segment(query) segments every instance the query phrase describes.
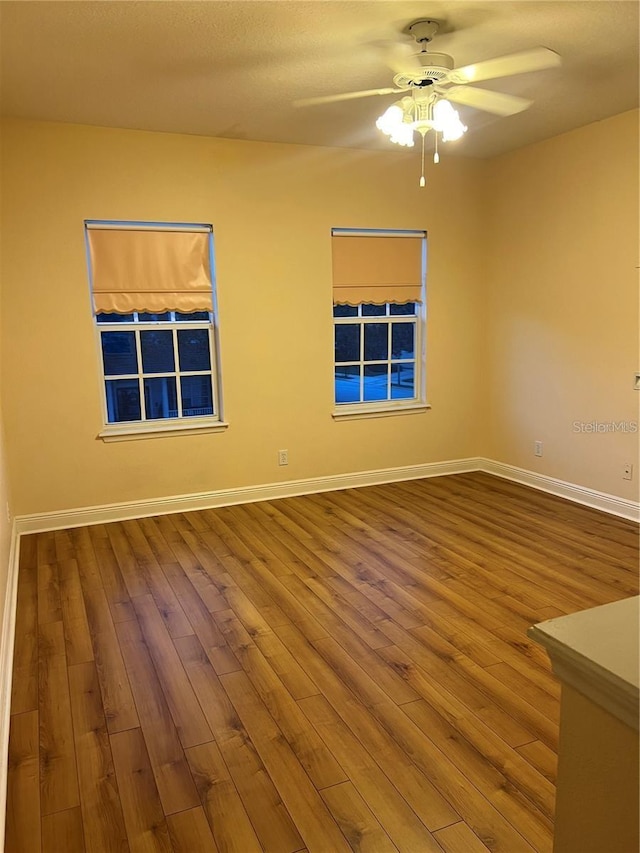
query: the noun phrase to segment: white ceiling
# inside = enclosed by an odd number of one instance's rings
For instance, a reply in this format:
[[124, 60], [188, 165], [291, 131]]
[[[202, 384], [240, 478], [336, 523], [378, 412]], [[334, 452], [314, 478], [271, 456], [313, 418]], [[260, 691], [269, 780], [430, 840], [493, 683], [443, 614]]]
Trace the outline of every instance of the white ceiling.
[[525, 96], [536, 101], [528, 111], [504, 119], [463, 106], [459, 110], [470, 132], [447, 149], [466, 156], [489, 157], [638, 106], [639, 4], [634, 0], [541, 0], [459, 0], [439, 2], [402, 0], [159, 0], [18, 2], [2, 0], [0, 7], [2, 114], [27, 118], [255, 140], [368, 148], [392, 146], [374, 126], [376, 117], [394, 100], [394, 95], [305, 108], [293, 108], [292, 101], [301, 98], [391, 85], [393, 73], [384, 63], [384, 46], [390, 42], [413, 41], [401, 31], [414, 19], [428, 17], [446, 22], [430, 49], [451, 54], [458, 66], [542, 45], [560, 53], [563, 67], [482, 83], [483, 87]]

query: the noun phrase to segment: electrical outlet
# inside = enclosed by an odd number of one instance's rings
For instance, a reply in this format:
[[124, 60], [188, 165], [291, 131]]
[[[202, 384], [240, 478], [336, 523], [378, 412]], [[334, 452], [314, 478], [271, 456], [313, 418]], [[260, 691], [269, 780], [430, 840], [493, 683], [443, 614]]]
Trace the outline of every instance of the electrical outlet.
[[542, 457], [543, 455], [543, 442], [538, 440], [534, 442], [534, 455], [538, 457]]
[[288, 465], [288, 449], [278, 450], [278, 466], [284, 466]]
[[9, 504], [7, 501], [6, 506], [6, 514], [7, 520], [10, 524], [11, 522], [11, 514]]
[[626, 480], [632, 480], [633, 468], [633, 464], [628, 462], [623, 464], [623, 472], [622, 477]]

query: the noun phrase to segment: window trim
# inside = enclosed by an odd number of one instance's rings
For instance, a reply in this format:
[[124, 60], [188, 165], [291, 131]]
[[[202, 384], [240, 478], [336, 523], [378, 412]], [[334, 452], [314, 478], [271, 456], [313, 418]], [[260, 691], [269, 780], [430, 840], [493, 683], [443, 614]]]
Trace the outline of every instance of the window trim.
[[[223, 410], [220, 341], [213, 228], [211, 224], [168, 222], [86, 219], [84, 223], [86, 254], [89, 286], [88, 290], [90, 311], [94, 327], [97, 357], [97, 377], [100, 387], [103, 426], [96, 437], [106, 442], [226, 431], [229, 425], [224, 419]], [[93, 277], [90, 258], [88, 231], [95, 227], [125, 230], [189, 231], [209, 233], [209, 260], [212, 288], [212, 310], [209, 315], [209, 320], [183, 321], [138, 321], [110, 323], [99, 323], [93, 305]], [[139, 332], [148, 329], [184, 329], [197, 326], [208, 329], [211, 361], [211, 380], [214, 415], [160, 419], [151, 419], [110, 423], [108, 419], [106, 381], [100, 335], [101, 330], [136, 330], [136, 355], [139, 370], [135, 377], [143, 384]], [[176, 359], [174, 375], [178, 377], [182, 372]], [[185, 371], [196, 375], [204, 371]], [[174, 335], [174, 347], [177, 347], [177, 335]], [[180, 393], [177, 381], [176, 392]]]
[[106, 427], [99, 432], [97, 437], [106, 442], [110, 442], [162, 437], [219, 432], [225, 431], [229, 426], [228, 422], [212, 419], [200, 419], [197, 423], [195, 417], [188, 425], [184, 420], [177, 423], [172, 418], [170, 424], [168, 421], [122, 422], [127, 425], [125, 429], [117, 428], [113, 429], [114, 424]]
[[[410, 404], [394, 407], [387, 406], [376, 408], [375, 404], [380, 401], [371, 401], [372, 408], [365, 410], [361, 408], [348, 411], [335, 411], [331, 413], [334, 420], [350, 420], [374, 418], [407, 414], [414, 414], [427, 411], [432, 408], [430, 403], [424, 402], [417, 403], [412, 400]], [[370, 404], [359, 404], [360, 407]]]
[[[431, 408], [426, 398], [427, 355], [426, 350], [427, 328], [427, 300], [426, 287], [427, 265], [427, 232], [423, 230], [366, 229], [332, 228], [331, 236], [357, 236], [422, 237], [422, 270], [421, 301], [415, 303], [415, 327], [416, 333], [414, 362], [415, 366], [415, 396], [409, 399], [364, 401], [355, 403], [337, 403], [335, 399], [335, 370], [338, 365], [333, 358], [333, 406], [332, 417], [336, 420], [351, 420], [413, 413], [426, 411]], [[383, 320], [391, 323], [394, 316], [401, 322], [402, 318], [410, 315], [378, 315], [337, 318], [332, 316], [332, 333], [335, 347], [335, 326], [356, 322], [363, 327], [367, 323]], [[335, 304], [332, 300], [332, 311]]]

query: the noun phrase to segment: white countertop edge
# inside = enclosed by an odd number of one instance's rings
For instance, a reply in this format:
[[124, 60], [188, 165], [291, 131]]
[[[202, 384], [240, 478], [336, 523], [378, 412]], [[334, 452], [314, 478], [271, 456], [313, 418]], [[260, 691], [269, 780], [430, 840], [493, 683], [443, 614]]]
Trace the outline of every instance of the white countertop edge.
[[528, 629], [527, 633], [530, 638], [545, 648], [549, 655], [554, 672], [561, 681], [568, 684], [632, 728], [639, 730], [639, 712], [640, 692], [638, 686], [627, 681], [545, 632], [542, 623]]

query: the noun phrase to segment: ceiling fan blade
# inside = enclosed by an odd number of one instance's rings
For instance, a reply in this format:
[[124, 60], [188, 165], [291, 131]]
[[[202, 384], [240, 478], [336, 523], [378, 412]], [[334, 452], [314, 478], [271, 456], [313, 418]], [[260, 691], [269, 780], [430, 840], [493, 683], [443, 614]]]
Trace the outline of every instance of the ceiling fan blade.
[[447, 81], [460, 84], [476, 82], [556, 67], [561, 64], [561, 57], [556, 52], [544, 47], [534, 49], [481, 62], [454, 69], [447, 76]]
[[358, 91], [334, 95], [330, 95], [296, 100], [292, 103], [295, 107], [299, 107], [323, 104], [337, 102], [365, 97], [390, 94], [395, 93], [402, 93], [402, 90], [391, 87], [384, 88]]
[[386, 65], [396, 74], [420, 70], [422, 67], [419, 60], [420, 53], [416, 49], [415, 43], [411, 45], [403, 43], [394, 43], [385, 45], [382, 51], [382, 58]]
[[532, 104], [531, 100], [516, 96], [473, 87], [461, 86], [455, 86], [451, 88], [442, 90], [442, 95], [446, 100], [476, 108], [502, 116], [510, 116], [526, 109]]

